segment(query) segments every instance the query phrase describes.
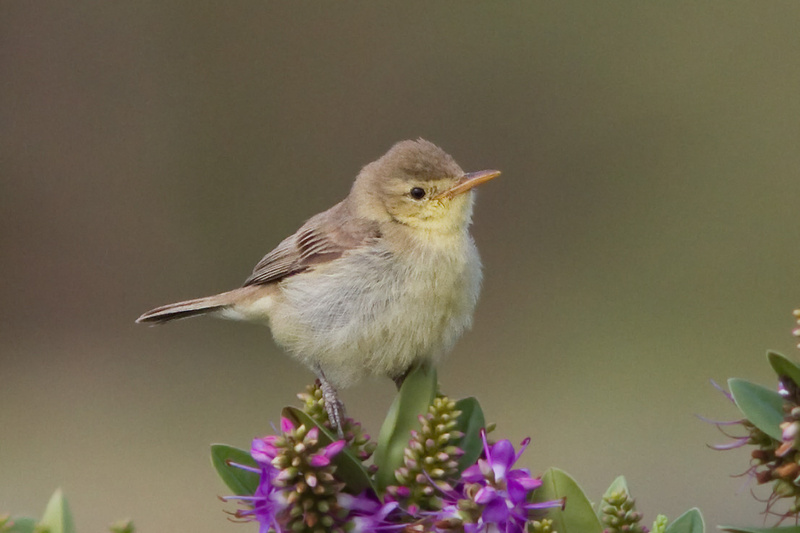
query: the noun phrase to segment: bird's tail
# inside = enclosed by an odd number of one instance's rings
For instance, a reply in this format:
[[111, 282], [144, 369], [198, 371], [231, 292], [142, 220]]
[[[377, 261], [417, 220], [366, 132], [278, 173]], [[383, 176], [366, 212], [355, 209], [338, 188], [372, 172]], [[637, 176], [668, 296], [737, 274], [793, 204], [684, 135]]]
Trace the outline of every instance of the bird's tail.
[[141, 315], [135, 322], [139, 323], [158, 324], [167, 322], [172, 320], [186, 318], [209, 313], [223, 309], [235, 303], [240, 292], [241, 288], [231, 291], [211, 296], [169, 304], [155, 308]]

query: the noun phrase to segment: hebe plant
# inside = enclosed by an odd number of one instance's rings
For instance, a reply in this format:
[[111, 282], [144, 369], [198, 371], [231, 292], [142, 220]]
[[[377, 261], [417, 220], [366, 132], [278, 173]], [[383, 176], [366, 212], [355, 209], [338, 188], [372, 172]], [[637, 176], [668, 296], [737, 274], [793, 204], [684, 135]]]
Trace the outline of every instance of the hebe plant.
[[[301, 406], [283, 408], [279, 433], [254, 439], [249, 451], [225, 445], [212, 445], [212, 463], [232, 494], [222, 500], [239, 502], [239, 509], [230, 512], [234, 519], [257, 522], [261, 533], [388, 532], [417, 533], [704, 533], [705, 527], [699, 511], [693, 508], [672, 521], [658, 514], [648, 528], [622, 476], [616, 479], [595, 506], [567, 473], [553, 467], [539, 477], [517, 464], [530, 439], [516, 447], [506, 439], [490, 439], [482, 410], [475, 397], [454, 401], [438, 391], [435, 369], [423, 366], [410, 373], [389, 410], [376, 444], [352, 418], [345, 421], [341, 439], [330, 425], [317, 385], [300, 394]], [[800, 366], [774, 351], [766, 356], [777, 377], [777, 390], [739, 379], [729, 379], [727, 396], [739, 409], [744, 417], [730, 422], [715, 422], [733, 441], [716, 449], [751, 447], [752, 463], [746, 472], [757, 485], [768, 487], [765, 514], [778, 519], [774, 528], [720, 527], [732, 533], [799, 533], [800, 526], [779, 526], [788, 519], [797, 522], [800, 515]], [[0, 515], [0, 533], [77, 533], [68, 505], [60, 490], [54, 494], [40, 520]], [[113, 533], [134, 533], [133, 523], [127, 520], [109, 526]], [[733, 435], [730, 428], [739, 428], [741, 434]], [[793, 333], [800, 337], [800, 326]]]

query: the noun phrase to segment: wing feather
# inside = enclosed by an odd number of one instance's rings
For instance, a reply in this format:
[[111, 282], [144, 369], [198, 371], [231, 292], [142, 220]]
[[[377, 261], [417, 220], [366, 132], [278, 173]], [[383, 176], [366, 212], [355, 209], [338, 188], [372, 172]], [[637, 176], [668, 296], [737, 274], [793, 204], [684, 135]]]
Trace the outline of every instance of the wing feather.
[[380, 231], [376, 223], [348, 215], [346, 202], [341, 202], [329, 210], [312, 217], [294, 234], [286, 238], [274, 249], [261, 259], [244, 285], [266, 284], [310, 269], [317, 265], [337, 259], [347, 252], [371, 242], [380, 237]]

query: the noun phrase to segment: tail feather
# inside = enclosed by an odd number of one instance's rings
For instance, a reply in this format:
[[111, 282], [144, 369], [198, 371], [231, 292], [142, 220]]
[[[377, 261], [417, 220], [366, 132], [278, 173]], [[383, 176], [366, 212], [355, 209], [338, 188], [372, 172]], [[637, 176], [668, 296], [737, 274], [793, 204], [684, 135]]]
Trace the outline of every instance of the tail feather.
[[165, 323], [172, 320], [181, 319], [204, 314], [219, 310], [228, 306], [232, 303], [231, 293], [223, 293], [216, 295], [174, 303], [158, 307], [147, 312], [140, 316], [136, 321], [138, 323], [147, 323], [154, 324]]

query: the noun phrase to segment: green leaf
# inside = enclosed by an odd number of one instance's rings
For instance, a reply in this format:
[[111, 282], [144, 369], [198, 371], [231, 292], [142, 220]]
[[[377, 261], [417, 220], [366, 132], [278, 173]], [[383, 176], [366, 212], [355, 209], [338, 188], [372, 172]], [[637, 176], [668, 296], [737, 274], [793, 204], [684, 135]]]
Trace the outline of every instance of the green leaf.
[[733, 378], [728, 381], [728, 386], [736, 404], [747, 419], [762, 431], [778, 441], [782, 441], [782, 433], [779, 426], [783, 421], [783, 400], [777, 391], [737, 378]]
[[718, 526], [721, 530], [733, 533], [800, 533], [800, 526], [791, 526], [768, 528], [742, 527], [731, 526]]
[[776, 352], [768, 351], [767, 356], [769, 362], [779, 378], [785, 376], [792, 380], [796, 385], [800, 386], [800, 366], [790, 360], [784, 356]]
[[457, 419], [457, 423], [456, 428], [464, 434], [462, 438], [454, 444], [464, 451], [458, 462], [458, 472], [461, 472], [468, 467], [474, 464], [479, 458], [483, 448], [483, 444], [480, 431], [485, 428], [485, 418], [481, 407], [477, 399], [473, 397], [467, 397], [456, 402], [456, 407], [461, 413]]
[[66, 499], [63, 494], [60, 488], [55, 491], [47, 505], [43, 516], [39, 524], [49, 529], [49, 533], [75, 533], [75, 528], [73, 518]]
[[613, 495], [614, 493], [622, 491], [626, 494], [630, 495], [626, 480], [624, 476], [618, 476], [612, 483], [604, 493], [604, 497]]
[[600, 533], [603, 529], [601, 524], [594, 511], [590, 502], [573, 478], [563, 471], [556, 468], [551, 468], [545, 472], [542, 478], [542, 486], [535, 490], [532, 500], [537, 503], [565, 498], [565, 509], [552, 508], [547, 510], [547, 517], [554, 522], [553, 529], [559, 533]]
[[[336, 474], [346, 485], [345, 489], [356, 496], [367, 489], [377, 492], [364, 465], [353, 453], [349, 447], [346, 447], [330, 461], [336, 466]], [[319, 428], [319, 442], [325, 446], [340, 439], [332, 434], [329, 429], [319, 423], [302, 410], [295, 407], [285, 407], [282, 412], [282, 416], [291, 420], [296, 426], [304, 425], [308, 428], [315, 427]]]
[[211, 457], [212, 463], [219, 476], [225, 484], [235, 495], [244, 496], [253, 495], [258, 487], [260, 479], [260, 474], [239, 468], [230, 463], [235, 463], [254, 468], [259, 467], [248, 451], [222, 444], [212, 444], [211, 449]]
[[[36, 521], [31, 518], [23, 517], [25, 518], [14, 518], [9, 522], [5, 523], [1, 529], [3, 533], [33, 533], [36, 526]], [[9, 523], [14, 524], [9, 526]]]
[[426, 413], [436, 394], [437, 384], [436, 370], [429, 363], [417, 367], [411, 371], [404, 381], [389, 410], [379, 433], [378, 444], [374, 457], [374, 461], [378, 468], [376, 476], [376, 484], [381, 492], [396, 482], [394, 474], [395, 470], [403, 465], [403, 452], [410, 440], [410, 430], [420, 428], [418, 416]]
[[704, 521], [698, 508], [692, 508], [677, 518], [667, 526], [666, 533], [704, 533]]

